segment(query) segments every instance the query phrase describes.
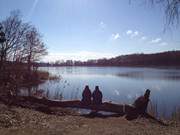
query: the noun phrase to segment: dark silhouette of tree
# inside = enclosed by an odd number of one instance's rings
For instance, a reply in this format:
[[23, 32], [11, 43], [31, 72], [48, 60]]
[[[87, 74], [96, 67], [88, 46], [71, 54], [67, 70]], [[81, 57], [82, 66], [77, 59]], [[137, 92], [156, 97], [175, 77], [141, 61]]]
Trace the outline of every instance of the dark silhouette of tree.
[[[47, 54], [47, 50], [40, 34], [35, 27], [28, 23], [26, 23], [22, 20], [21, 15], [19, 10], [16, 10], [11, 12], [10, 16], [8, 17], [4, 20], [0, 22], [1, 26], [0, 27], [0, 83], [0, 90], [10, 90], [14, 89], [15, 93], [19, 88], [20, 84], [23, 86], [26, 80], [26, 83], [30, 83], [36, 79], [32, 79], [32, 78], [34, 74], [34, 78], [38, 79], [36, 72], [34, 72], [32, 67], [34, 63], [39, 61], [42, 57], [43, 56]], [[31, 78], [31, 80], [29, 79], [27, 78]]]
[[1, 58], [0, 56], [0, 61], [9, 61], [28, 62], [28, 60], [34, 62], [39, 60], [43, 55], [47, 54], [46, 47], [45, 49], [45, 45], [42, 41], [42, 39], [37, 29], [28, 23], [24, 23], [21, 18], [20, 11], [18, 10], [16, 10], [11, 12], [10, 16], [0, 23], [2, 24], [1, 30], [2, 28], [4, 35], [6, 39], [2, 44], [1, 42], [0, 52]]
[[4, 51], [3, 47], [5, 47], [3, 45], [6, 40], [5, 35], [6, 34], [2, 31], [3, 27], [1, 25], [0, 23], [0, 72], [3, 65]]
[[[170, 26], [177, 26], [179, 25], [180, 7], [180, 0], [142, 0], [143, 2], [150, 3], [152, 5], [161, 5], [164, 9], [164, 13], [166, 17], [165, 29]], [[130, 5], [134, 0], [129, 0]]]
[[166, 16], [166, 26], [170, 26], [179, 25], [179, 21], [180, 9], [180, 0], [146, 0], [149, 2], [153, 5], [156, 4], [161, 4], [164, 8], [164, 12]]
[[28, 70], [31, 71], [32, 64], [40, 60], [42, 56], [47, 55], [47, 50], [44, 43], [42, 41], [41, 37], [39, 33], [35, 27], [33, 27], [27, 31], [26, 36], [25, 42], [24, 45], [24, 54], [23, 58], [24, 57], [26, 61], [28, 66]]
[[30, 26], [29, 24], [25, 23], [23, 23], [21, 18], [20, 17], [20, 13], [18, 10], [16, 11], [11, 12], [10, 16], [3, 21], [2, 20], [2, 25], [4, 33], [5, 33], [6, 41], [2, 44], [1, 51], [2, 52], [1, 54], [2, 56], [1, 61], [15, 61], [19, 55], [22, 51], [21, 51], [24, 40], [25, 33], [26, 33]]

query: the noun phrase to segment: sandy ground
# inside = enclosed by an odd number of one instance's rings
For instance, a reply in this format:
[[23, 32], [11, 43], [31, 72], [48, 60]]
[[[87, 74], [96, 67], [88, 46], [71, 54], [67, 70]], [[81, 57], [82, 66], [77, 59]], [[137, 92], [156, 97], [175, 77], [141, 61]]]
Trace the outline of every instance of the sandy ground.
[[46, 114], [36, 111], [28, 109], [19, 108], [13, 107], [9, 109], [4, 105], [0, 104], [0, 135], [121, 135], [162, 135], [180, 135], [180, 123], [174, 121], [170, 123], [169, 127], [162, 126], [155, 122], [151, 120], [144, 119], [142, 118], [131, 121], [127, 121], [124, 117], [114, 117], [102, 118], [98, 117], [94, 118], [90, 118], [82, 116], [79, 116], [79, 114], [73, 114], [68, 110], [60, 109], [61, 114], [57, 115], [50, 115]]

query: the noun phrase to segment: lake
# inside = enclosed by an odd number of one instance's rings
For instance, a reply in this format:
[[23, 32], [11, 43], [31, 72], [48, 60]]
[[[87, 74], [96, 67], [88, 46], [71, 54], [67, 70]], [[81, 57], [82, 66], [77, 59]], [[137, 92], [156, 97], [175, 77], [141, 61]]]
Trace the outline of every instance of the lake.
[[61, 79], [58, 81], [47, 81], [39, 86], [38, 89], [42, 89], [46, 91], [49, 91], [49, 95], [53, 98], [57, 98], [58, 93], [63, 99], [81, 99], [81, 95], [85, 85], [89, 85], [92, 92], [96, 86], [100, 86], [99, 87], [103, 94], [103, 101], [110, 101], [118, 103], [122, 103], [131, 104], [138, 96], [143, 95], [146, 89], [151, 89], [151, 94], [150, 98], [151, 100], [150, 105], [156, 106], [159, 114], [164, 115], [170, 115], [176, 109], [180, 107], [180, 69], [168, 69], [148, 68], [112, 67], [41, 67], [40, 70], [47, 71], [54, 75], [61, 76]]

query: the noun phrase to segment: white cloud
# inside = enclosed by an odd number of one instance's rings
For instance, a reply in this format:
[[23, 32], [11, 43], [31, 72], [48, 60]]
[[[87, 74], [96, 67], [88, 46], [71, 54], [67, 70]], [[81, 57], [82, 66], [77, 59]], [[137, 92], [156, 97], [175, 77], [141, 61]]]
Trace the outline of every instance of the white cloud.
[[131, 38], [135, 37], [139, 35], [139, 33], [140, 32], [136, 31], [131, 34]]
[[161, 46], [165, 46], [169, 44], [168, 43], [163, 41], [162, 38], [159, 37], [151, 40], [151, 41], [147, 41], [147, 38], [148, 40], [147, 36], [146, 36], [142, 33], [140, 33], [140, 32], [136, 30], [136, 31], [131, 30], [127, 30], [126, 33], [130, 38], [134, 38], [135, 37], [139, 38], [139, 41], [146, 41], [148, 42], [145, 43], [150, 44], [156, 44]]
[[138, 36], [139, 34], [139, 32], [137, 31], [128, 30], [127, 29], [126, 34], [132, 38]]
[[143, 41], [147, 39], [147, 37], [146, 36], [142, 36], [141, 39]]
[[127, 30], [126, 33], [128, 35], [130, 35], [134, 32], [131, 30]]
[[112, 40], [116, 40], [120, 38], [120, 34], [118, 33], [114, 33], [116, 34], [112, 34], [111, 37]]
[[48, 62], [53, 62], [57, 60], [78, 60], [85, 61], [89, 59], [94, 59], [107, 58], [111, 58], [115, 56], [114, 54], [108, 53], [95, 52], [85, 51], [80, 51], [80, 52], [64, 53], [49, 53], [43, 60], [43, 61]]
[[101, 29], [105, 29], [107, 26], [102, 20], [99, 24], [99, 25]]
[[169, 44], [168, 43], [164, 41], [160, 38], [157, 38], [152, 40], [148, 43], [152, 44], [156, 44], [161, 46], [165, 46]]
[[162, 42], [158, 44], [161, 46], [165, 46], [169, 44], [166, 42]]
[[155, 44], [159, 43], [163, 40], [161, 38], [157, 38], [150, 41], [152, 42], [149, 43]]
[[136, 35], [139, 35], [139, 33], [140, 32], [136, 31], [135, 30], [134, 35], [138, 36]]

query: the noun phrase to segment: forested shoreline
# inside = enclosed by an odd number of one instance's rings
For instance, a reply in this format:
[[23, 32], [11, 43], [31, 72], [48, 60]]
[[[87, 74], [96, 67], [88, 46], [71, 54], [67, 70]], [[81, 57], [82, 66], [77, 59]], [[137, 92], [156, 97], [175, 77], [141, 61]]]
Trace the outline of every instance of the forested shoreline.
[[44, 62], [34, 64], [41, 67], [56, 66], [54, 67], [59, 66], [130, 66], [134, 67], [138, 66], [143, 67], [150, 66], [154, 67], [153, 66], [176, 67], [180, 67], [180, 51], [178, 50], [176, 51], [170, 51], [157, 53], [151, 54], [136, 54], [126, 55], [122, 55], [112, 58], [109, 59], [105, 58], [95, 60], [79, 61], [68, 60], [66, 61], [60, 60], [56, 61], [53, 63], [46, 63]]

